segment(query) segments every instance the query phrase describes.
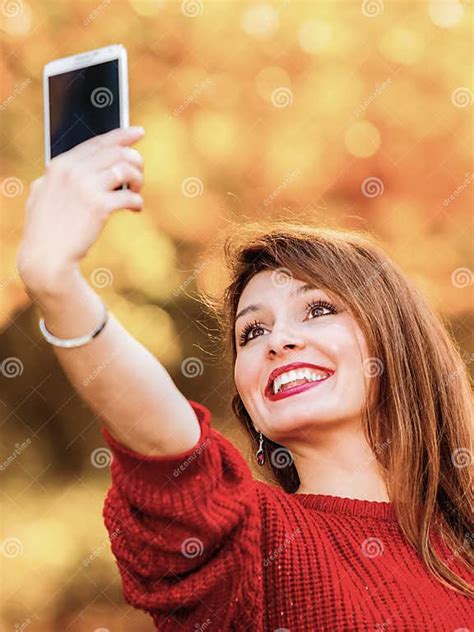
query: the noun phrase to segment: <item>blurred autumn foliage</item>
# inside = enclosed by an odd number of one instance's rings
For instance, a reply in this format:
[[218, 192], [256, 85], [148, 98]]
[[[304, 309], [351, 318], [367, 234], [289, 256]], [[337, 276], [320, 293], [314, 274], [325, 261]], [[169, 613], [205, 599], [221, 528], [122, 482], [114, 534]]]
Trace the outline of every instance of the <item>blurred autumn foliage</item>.
[[[1, 591], [0, 630], [73, 631], [153, 630], [149, 618], [125, 604], [100, 511], [110, 474], [90, 457], [103, 443], [96, 420], [71, 388], [37, 328], [38, 312], [20, 283], [15, 265], [29, 183], [43, 171], [42, 67], [52, 59], [120, 42], [128, 49], [131, 123], [145, 126], [145, 138], [136, 145], [145, 158], [144, 213], [115, 213], [83, 264], [84, 273], [123, 324], [160, 359], [184, 394], [211, 407], [218, 427], [240, 442], [228, 414], [231, 375], [224, 377], [201, 350], [206, 338], [198, 325], [202, 314], [195, 290], [219, 291], [225, 282], [222, 261], [211, 245], [228, 223], [269, 216], [371, 230], [383, 240], [387, 250], [449, 321], [468, 365], [474, 360], [472, 341], [472, 144], [472, 5], [451, 0], [428, 2], [385, 1], [282, 2], [119, 0], [68, 2], [9, 0], [1, 2], [0, 164], [1, 246], [0, 271], [0, 362], [2, 433], [0, 464], [2, 515], [0, 537]], [[204, 370], [192, 377], [182, 373], [183, 360], [198, 357]]]

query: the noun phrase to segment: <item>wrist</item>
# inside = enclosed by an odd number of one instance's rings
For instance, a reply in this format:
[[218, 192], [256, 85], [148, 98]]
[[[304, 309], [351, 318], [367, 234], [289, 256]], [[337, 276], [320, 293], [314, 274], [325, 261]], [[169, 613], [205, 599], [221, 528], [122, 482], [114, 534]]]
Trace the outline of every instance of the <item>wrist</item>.
[[78, 266], [75, 267], [57, 270], [41, 278], [41, 283], [30, 294], [44, 322], [45, 327], [52, 336], [62, 339], [68, 339], [81, 337], [95, 329], [104, 319], [104, 302], [82, 275]]
[[28, 262], [18, 267], [19, 273], [22, 280], [29, 295], [36, 300], [60, 298], [68, 294], [73, 286], [84, 281], [78, 264], [72, 263], [57, 263], [48, 266], [44, 265], [37, 259], [31, 258]]

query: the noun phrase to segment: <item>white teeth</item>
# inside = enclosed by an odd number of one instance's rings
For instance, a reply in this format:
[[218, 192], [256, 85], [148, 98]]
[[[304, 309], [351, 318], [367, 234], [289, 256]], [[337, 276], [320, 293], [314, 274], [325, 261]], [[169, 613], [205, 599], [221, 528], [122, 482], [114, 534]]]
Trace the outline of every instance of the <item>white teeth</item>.
[[276, 394], [280, 390], [281, 386], [290, 382], [305, 378], [309, 381], [319, 381], [328, 377], [328, 373], [308, 368], [301, 368], [303, 369], [291, 370], [280, 375], [273, 381], [273, 393]]

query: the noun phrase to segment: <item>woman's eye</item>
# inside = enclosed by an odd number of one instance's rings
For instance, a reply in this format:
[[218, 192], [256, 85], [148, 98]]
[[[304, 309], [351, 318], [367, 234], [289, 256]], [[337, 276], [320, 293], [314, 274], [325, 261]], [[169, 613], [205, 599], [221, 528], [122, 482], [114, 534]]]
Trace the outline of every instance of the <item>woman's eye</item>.
[[248, 339], [253, 339], [255, 336], [256, 338], [255, 332], [260, 330], [263, 331], [263, 328], [261, 327], [256, 327], [252, 329], [248, 337]]
[[259, 337], [252, 335], [250, 338], [250, 334], [253, 334], [256, 330], [258, 331], [259, 329], [263, 330], [263, 328], [256, 320], [254, 323], [250, 324], [245, 327], [240, 335], [239, 339], [242, 346], [246, 344], [250, 340], [251, 340], [255, 337]]
[[309, 311], [312, 313], [316, 310], [318, 310], [319, 313], [316, 315], [324, 315], [324, 310], [326, 310], [329, 312], [330, 312], [329, 308], [320, 305], [316, 305], [312, 307], [311, 307]]
[[[310, 303], [306, 306], [310, 314], [317, 310], [318, 310], [317, 316], [323, 316], [327, 314], [333, 314], [338, 312], [334, 305], [326, 301], [319, 300]], [[327, 310], [325, 314], [324, 310]]]

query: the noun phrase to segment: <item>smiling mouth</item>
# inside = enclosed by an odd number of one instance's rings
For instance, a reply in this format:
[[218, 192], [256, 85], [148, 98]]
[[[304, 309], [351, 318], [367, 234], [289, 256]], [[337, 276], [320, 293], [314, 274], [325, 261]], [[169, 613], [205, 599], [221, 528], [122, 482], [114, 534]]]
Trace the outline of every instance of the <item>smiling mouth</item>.
[[271, 385], [270, 389], [266, 389], [265, 394], [268, 399], [272, 401], [276, 401], [302, 392], [317, 386], [332, 377], [333, 373], [331, 373], [320, 379], [312, 381], [302, 378], [283, 385], [276, 394], [273, 391], [273, 385]]

